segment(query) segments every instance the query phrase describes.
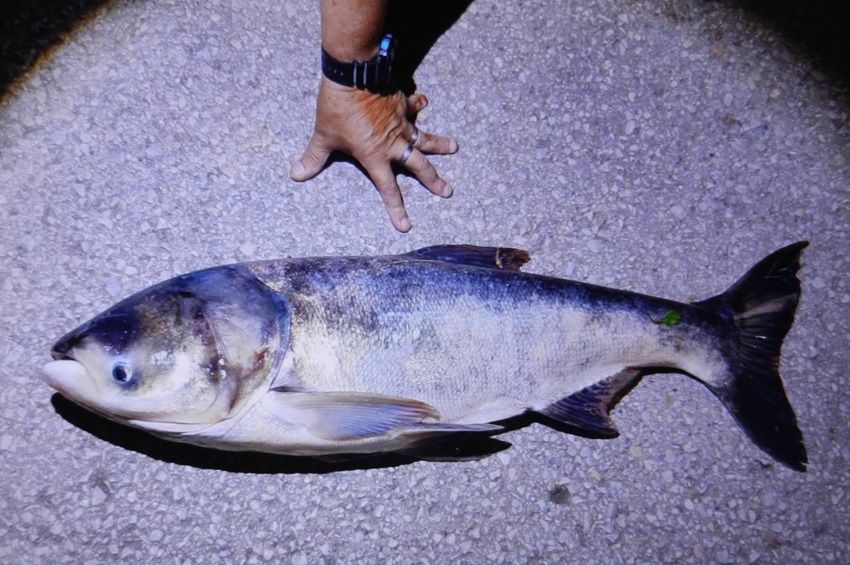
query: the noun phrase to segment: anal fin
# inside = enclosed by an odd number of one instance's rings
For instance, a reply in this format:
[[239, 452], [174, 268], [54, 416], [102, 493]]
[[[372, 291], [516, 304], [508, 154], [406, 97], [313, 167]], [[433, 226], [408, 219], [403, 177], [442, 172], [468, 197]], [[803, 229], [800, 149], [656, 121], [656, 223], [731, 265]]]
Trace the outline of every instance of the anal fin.
[[590, 433], [598, 437], [607, 438], [617, 437], [619, 433], [609, 416], [609, 411], [637, 382], [640, 377], [640, 370], [631, 368], [627, 368], [599, 382], [554, 403], [539, 412], [544, 415], [560, 422]]

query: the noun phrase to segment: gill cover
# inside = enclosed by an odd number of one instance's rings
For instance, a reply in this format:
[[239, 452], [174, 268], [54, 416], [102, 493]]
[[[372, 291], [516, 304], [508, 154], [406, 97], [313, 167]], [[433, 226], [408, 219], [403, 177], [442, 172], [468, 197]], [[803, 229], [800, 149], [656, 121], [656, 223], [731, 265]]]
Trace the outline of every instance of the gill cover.
[[177, 277], [164, 284], [166, 289], [172, 288], [181, 301], [180, 305], [184, 318], [195, 325], [194, 332], [215, 352], [209, 357], [208, 376], [219, 385], [228, 401], [227, 411], [231, 413], [237, 410], [248, 396], [265, 379], [281, 358], [288, 342], [289, 312], [284, 300], [243, 267], [236, 265], [204, 270]]

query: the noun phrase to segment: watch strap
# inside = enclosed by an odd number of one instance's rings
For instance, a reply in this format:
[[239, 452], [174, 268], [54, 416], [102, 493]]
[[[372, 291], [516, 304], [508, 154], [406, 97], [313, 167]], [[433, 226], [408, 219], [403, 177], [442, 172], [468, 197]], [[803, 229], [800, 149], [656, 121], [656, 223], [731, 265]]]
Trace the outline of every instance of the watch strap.
[[388, 34], [381, 42], [378, 53], [372, 59], [365, 61], [342, 62], [331, 56], [323, 47], [321, 51], [322, 59], [321, 63], [323, 74], [329, 79], [341, 85], [375, 92], [379, 92], [386, 89], [390, 82], [393, 55], [392, 46], [392, 36]]

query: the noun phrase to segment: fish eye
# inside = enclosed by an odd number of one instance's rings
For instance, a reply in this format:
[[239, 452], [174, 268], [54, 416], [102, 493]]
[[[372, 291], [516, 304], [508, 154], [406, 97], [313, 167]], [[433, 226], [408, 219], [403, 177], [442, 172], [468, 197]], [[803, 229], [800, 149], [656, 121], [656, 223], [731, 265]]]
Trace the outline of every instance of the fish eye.
[[126, 384], [130, 381], [131, 377], [131, 372], [125, 363], [118, 363], [113, 366], [112, 372], [112, 376], [114, 380], [121, 384]]

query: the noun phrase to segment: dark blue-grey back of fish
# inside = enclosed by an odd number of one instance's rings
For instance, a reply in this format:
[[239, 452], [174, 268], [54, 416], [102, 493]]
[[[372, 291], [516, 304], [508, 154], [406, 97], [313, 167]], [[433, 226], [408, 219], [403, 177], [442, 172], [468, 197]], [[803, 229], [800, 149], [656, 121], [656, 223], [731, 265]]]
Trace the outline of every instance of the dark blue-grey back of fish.
[[793, 469], [805, 470], [807, 458], [801, 434], [778, 372], [781, 345], [793, 322], [800, 294], [799, 258], [807, 243], [799, 242], [769, 255], [724, 293], [704, 301], [687, 304], [624, 291], [520, 272], [529, 255], [517, 249], [446, 245], [394, 256], [305, 258], [229, 265], [180, 276], [133, 295], [60, 339], [45, 370], [50, 384], [77, 404], [169, 439], [225, 449], [308, 455], [410, 450], [433, 438], [464, 433], [494, 434], [504, 430], [497, 423], [530, 410], [598, 437], [617, 436], [608, 410], [647, 373], [672, 371], [687, 374], [710, 388], [758, 447]]

